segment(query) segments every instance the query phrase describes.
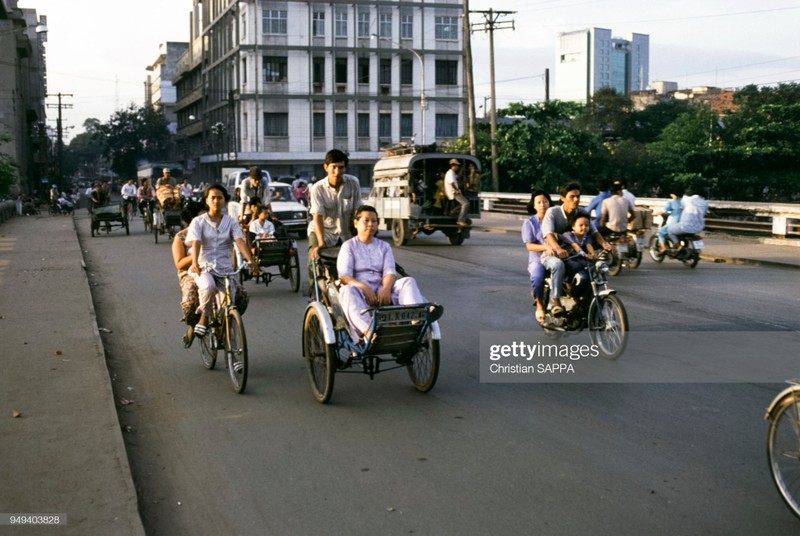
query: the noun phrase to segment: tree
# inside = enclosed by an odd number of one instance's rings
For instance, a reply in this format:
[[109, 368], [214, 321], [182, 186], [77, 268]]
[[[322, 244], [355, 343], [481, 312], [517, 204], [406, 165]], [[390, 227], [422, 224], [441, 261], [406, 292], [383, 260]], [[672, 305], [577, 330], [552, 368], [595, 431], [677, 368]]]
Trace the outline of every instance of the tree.
[[606, 87], [597, 91], [583, 111], [575, 120], [576, 127], [605, 140], [613, 140], [622, 138], [629, 129], [629, 124], [631, 119], [632, 101], [626, 95], [620, 95], [614, 88]]
[[112, 171], [121, 176], [126, 177], [136, 176], [138, 162], [145, 160], [163, 159], [166, 155], [169, 144], [170, 135], [165, 117], [150, 107], [141, 107], [131, 104], [128, 108], [115, 112], [107, 123], [99, 128], [105, 138], [105, 145], [104, 156], [110, 160]]
[[103, 155], [106, 149], [106, 142], [100, 121], [95, 118], [89, 118], [84, 121], [84, 132], [74, 137], [64, 151], [64, 171], [66, 176], [72, 176], [79, 172], [84, 175], [93, 178], [98, 177], [102, 168], [106, 167], [105, 160]]
[[[0, 198], [7, 196], [14, 181], [17, 165], [15, 160], [10, 155], [0, 152]], [[4, 134], [0, 133], [0, 146], [10, 141], [10, 137]]]

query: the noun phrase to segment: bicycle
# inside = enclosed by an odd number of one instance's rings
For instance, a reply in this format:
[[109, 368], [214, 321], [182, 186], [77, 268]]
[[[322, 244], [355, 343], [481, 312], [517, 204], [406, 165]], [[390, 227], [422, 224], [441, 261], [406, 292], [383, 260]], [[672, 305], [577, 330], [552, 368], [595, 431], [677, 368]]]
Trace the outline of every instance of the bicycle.
[[795, 516], [800, 517], [800, 380], [788, 380], [789, 386], [776, 396], [766, 411], [765, 418], [769, 423], [767, 438], [767, 457], [773, 480], [783, 500]]
[[145, 202], [143, 210], [143, 220], [145, 232], [149, 232], [153, 225], [153, 213], [149, 202]]
[[231, 289], [234, 279], [242, 270], [250, 266], [245, 262], [232, 272], [220, 273], [212, 266], [203, 266], [203, 270], [217, 277], [225, 278], [225, 292], [221, 299], [217, 296], [213, 303], [212, 315], [209, 321], [208, 331], [204, 337], [199, 337], [203, 364], [209, 370], [213, 369], [216, 363], [218, 350], [225, 348], [225, 361], [234, 390], [238, 393], [243, 393], [246, 385], [248, 368], [246, 335], [241, 316], [233, 302]]

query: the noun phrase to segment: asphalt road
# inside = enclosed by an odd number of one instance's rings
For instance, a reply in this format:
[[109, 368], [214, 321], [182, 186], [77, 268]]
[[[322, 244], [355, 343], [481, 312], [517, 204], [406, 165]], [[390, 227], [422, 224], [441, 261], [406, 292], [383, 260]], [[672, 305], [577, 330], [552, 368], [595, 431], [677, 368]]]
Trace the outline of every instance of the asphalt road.
[[[251, 365], [246, 395], [235, 395], [220, 365], [213, 372], [202, 368], [198, 346], [185, 350], [180, 346], [179, 291], [166, 239], [156, 245], [136, 219], [130, 237], [118, 232], [90, 239], [88, 219], [78, 224], [100, 325], [117, 398], [144, 524], [149, 535], [238, 534], [454, 534], [790, 534], [800, 527], [773, 489], [766, 463], [764, 410], [781, 385], [746, 383], [686, 384], [483, 384], [479, 382], [479, 332], [533, 330], [524, 255], [517, 234], [476, 233], [461, 247], [448, 246], [444, 235], [417, 238], [412, 246], [395, 250], [397, 260], [416, 277], [426, 298], [444, 304], [441, 372], [436, 387], [427, 396], [416, 392], [402, 369], [377, 376], [338, 375], [331, 405], [318, 405], [310, 395], [301, 354], [301, 330], [306, 299], [290, 291], [288, 280], [276, 280], [267, 288], [248, 283], [251, 299], [245, 320]], [[704, 263], [690, 271], [676, 263], [655, 264], [646, 259], [638, 270], [627, 270], [612, 282], [625, 303], [633, 330], [674, 330], [677, 345], [684, 331], [798, 331], [796, 271]]]

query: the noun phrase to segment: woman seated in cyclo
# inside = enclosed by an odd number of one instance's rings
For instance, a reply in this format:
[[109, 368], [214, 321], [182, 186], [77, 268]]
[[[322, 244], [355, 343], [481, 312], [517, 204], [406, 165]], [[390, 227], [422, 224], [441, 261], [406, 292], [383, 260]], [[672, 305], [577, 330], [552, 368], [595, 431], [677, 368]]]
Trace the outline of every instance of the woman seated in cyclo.
[[[251, 253], [245, 243], [239, 223], [222, 211], [230, 196], [222, 185], [216, 184], [207, 187], [204, 193], [204, 199], [208, 210], [207, 213], [192, 220], [187, 232], [186, 243], [191, 249], [191, 266], [188, 272], [198, 286], [199, 304], [197, 310], [201, 315], [193, 334], [202, 338], [207, 332], [212, 310], [212, 301], [219, 292], [224, 292], [225, 286], [224, 281], [201, 269], [201, 265], [212, 265], [216, 271], [224, 273], [233, 271], [232, 247], [234, 243], [246, 261], [250, 263], [252, 272], [257, 272], [257, 267], [253, 261]], [[233, 298], [240, 292], [240, 286], [234, 277]]]
[[248, 235], [249, 241], [252, 246], [252, 251], [255, 255], [256, 247], [256, 240], [264, 240], [274, 238], [275, 232], [275, 227], [269, 218], [270, 210], [270, 206], [258, 206], [255, 219], [249, 223]]
[[[353, 339], [357, 341], [361, 339], [374, 343], [376, 338], [371, 325], [372, 315], [368, 312], [362, 314], [365, 308], [386, 305], [410, 305], [428, 302], [421, 294], [413, 277], [398, 278], [395, 268], [395, 262], [391, 248], [387, 243], [375, 238], [377, 231], [377, 213], [374, 207], [362, 204], [356, 211], [354, 216], [357, 235], [345, 242], [341, 247], [337, 261], [337, 272], [343, 286], [340, 291], [340, 303], [351, 328]], [[430, 322], [438, 320], [443, 312], [443, 306], [434, 304], [430, 310]]]

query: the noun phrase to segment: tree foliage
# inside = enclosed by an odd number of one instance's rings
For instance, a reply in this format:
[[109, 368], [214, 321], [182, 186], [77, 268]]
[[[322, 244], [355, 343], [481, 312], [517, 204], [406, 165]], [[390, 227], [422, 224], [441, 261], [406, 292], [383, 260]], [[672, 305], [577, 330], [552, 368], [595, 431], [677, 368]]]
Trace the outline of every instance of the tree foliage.
[[[0, 198], [7, 196], [13, 183], [17, 167], [16, 161], [9, 155], [1, 151], [0, 152]], [[7, 135], [0, 133], [0, 147], [11, 139]]]
[[[513, 119], [497, 125], [498, 166], [502, 191], [528, 192], [532, 185], [554, 191], [566, 180], [578, 180], [588, 192], [594, 185], [620, 178], [638, 195], [663, 194], [673, 186], [684, 187], [690, 183], [706, 189], [717, 198], [752, 200], [797, 198], [800, 194], [800, 84], [784, 84], [774, 87], [748, 86], [734, 93], [733, 110], [721, 116], [705, 104], [669, 99], [635, 111], [630, 100], [611, 89], [600, 90], [586, 106], [555, 101], [538, 105], [513, 103], [498, 112], [499, 117]], [[485, 188], [490, 185], [491, 161], [489, 125], [484, 123], [477, 128], [478, 155], [482, 162]], [[455, 145], [467, 148], [466, 141], [462, 139]]]
[[104, 155], [110, 163], [111, 170], [123, 177], [131, 177], [136, 175], [137, 166], [140, 161], [161, 159], [166, 156], [170, 139], [170, 135], [165, 117], [151, 107], [141, 107], [131, 104], [128, 108], [115, 112], [107, 123], [99, 126], [99, 131], [104, 139]]

